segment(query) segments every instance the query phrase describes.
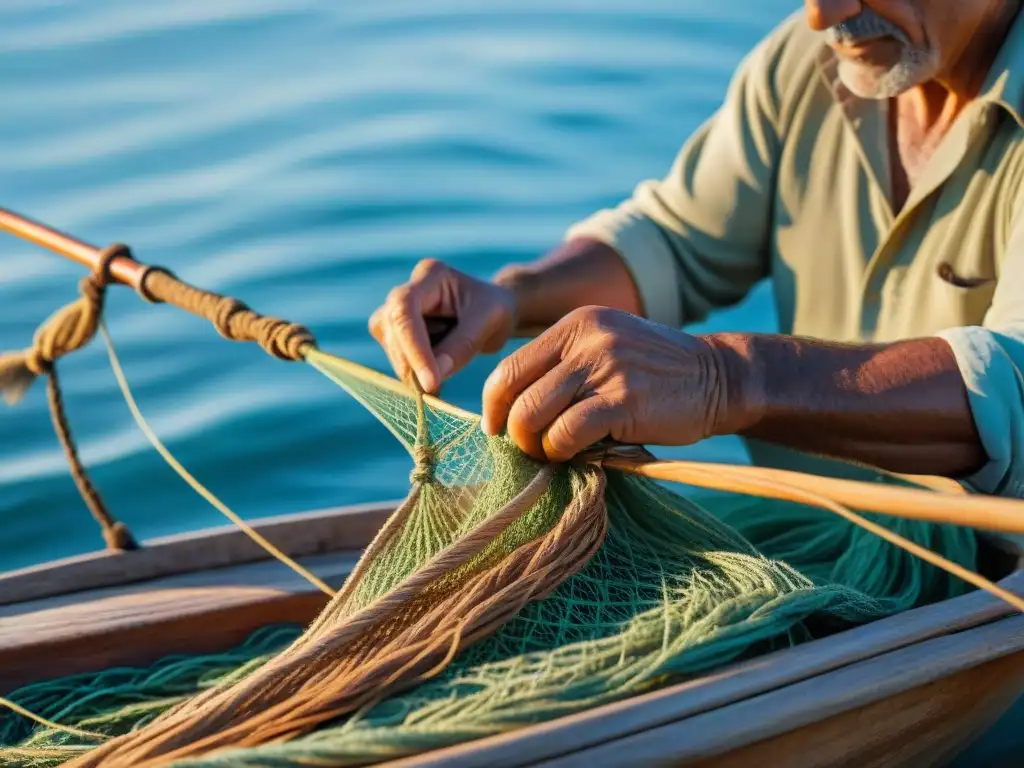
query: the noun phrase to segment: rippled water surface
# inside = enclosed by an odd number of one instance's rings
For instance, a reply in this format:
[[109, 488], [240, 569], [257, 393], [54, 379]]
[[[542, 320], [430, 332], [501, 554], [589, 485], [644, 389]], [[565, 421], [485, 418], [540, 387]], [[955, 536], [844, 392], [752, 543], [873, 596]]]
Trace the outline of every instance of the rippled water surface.
[[[365, 331], [368, 315], [421, 256], [437, 256], [476, 274], [489, 275], [509, 260], [531, 259], [555, 244], [569, 223], [628, 194], [637, 181], [664, 172], [683, 140], [719, 104], [733, 68], [756, 41], [793, 8], [793, 2], [600, 1], [536, 0], [321, 2], [55, 3], [7, 0], [0, 8], [0, 203], [99, 244], [124, 240], [144, 261], [165, 265], [195, 284], [242, 298], [260, 311], [306, 323], [331, 351], [383, 369], [387, 361]], [[207, 324], [168, 307], [146, 305], [126, 290], [115, 290], [109, 304], [109, 325], [143, 411], [174, 453], [231, 506], [248, 517], [402, 496], [411, 464], [398, 445], [360, 406], [308, 367], [274, 361], [253, 347], [223, 341]], [[61, 364], [70, 417], [84, 456], [110, 506], [143, 538], [223, 522], [166, 468], [131, 421], [99, 342]], [[42, 386], [18, 408], [0, 410], [0, 570], [94, 549], [100, 541], [79, 500], [48, 422]], [[24, 347], [38, 323], [75, 293], [80, 267], [0, 235], [0, 349]], [[444, 396], [477, 410], [481, 382], [497, 358], [483, 358], [448, 386]], [[740, 325], [764, 324], [767, 304], [758, 298], [731, 314]], [[695, 449], [702, 456], [737, 458], [737, 444], [725, 440]]]

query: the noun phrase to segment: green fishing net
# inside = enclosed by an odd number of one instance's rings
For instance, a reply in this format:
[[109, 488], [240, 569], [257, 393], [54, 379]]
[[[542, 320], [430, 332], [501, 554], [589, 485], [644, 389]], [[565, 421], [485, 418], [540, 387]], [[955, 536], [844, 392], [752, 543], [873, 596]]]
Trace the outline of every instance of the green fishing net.
[[[605, 468], [602, 490], [608, 521], [599, 548], [547, 594], [536, 595], [495, 630], [462, 649], [446, 667], [413, 687], [364, 705], [300, 737], [264, 746], [222, 749], [175, 762], [184, 766], [282, 766], [370, 764], [505, 732], [653, 690], [759, 654], [791, 646], [967, 591], [967, 585], [833, 514], [802, 505], [727, 494], [684, 495], [648, 479]], [[375, 413], [415, 458], [412, 480], [421, 491], [346, 593], [335, 599], [311, 628], [268, 627], [228, 654], [172, 657], [144, 669], [114, 669], [31, 685], [11, 694], [10, 699], [51, 720], [109, 737], [135, 730], [199, 692], [245, 678], [338, 617], [353, 614], [395, 588], [526, 490], [544, 469], [502, 437], [485, 437], [475, 416], [428, 398], [419, 398], [393, 380], [318, 352], [307, 360]], [[553, 533], [596, 469], [572, 463], [548, 469], [551, 481], [472, 558], [422, 587], [407, 616], [378, 630], [398, 634], [430, 605], [451, 595], [461, 585]], [[30, 766], [55, 766], [91, 750], [98, 741], [36, 725], [14, 714], [0, 714], [0, 764]], [[899, 519], [868, 517], [970, 569], [975, 567], [976, 541], [969, 530]]]

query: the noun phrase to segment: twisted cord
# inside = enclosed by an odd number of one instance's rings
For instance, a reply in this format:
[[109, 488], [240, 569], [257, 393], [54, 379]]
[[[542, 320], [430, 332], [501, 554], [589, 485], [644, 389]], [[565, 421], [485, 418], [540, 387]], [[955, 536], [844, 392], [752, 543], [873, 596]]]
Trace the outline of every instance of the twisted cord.
[[99, 525], [103, 537], [108, 549], [120, 551], [136, 550], [140, 548], [138, 543], [126, 525], [113, 517], [92, 482], [81, 460], [70, 430], [65, 410], [56, 367], [50, 369], [48, 377], [47, 393], [50, 412], [55, 431], [67, 458], [71, 475], [86, 506]]
[[237, 341], [254, 341], [272, 356], [282, 360], [301, 361], [305, 347], [317, 345], [314, 336], [305, 326], [258, 314], [239, 300], [197, 288], [180, 280], [167, 270], [153, 268], [146, 271], [139, 285], [139, 293], [149, 301], [168, 303], [208, 320], [224, 338]]
[[415, 446], [413, 455], [415, 466], [410, 476], [410, 482], [414, 485], [421, 485], [429, 483], [434, 480], [436, 457], [433, 448], [427, 444], [420, 444]]
[[414, 468], [410, 476], [410, 483], [414, 486], [423, 486], [434, 481], [437, 456], [434, 448], [430, 441], [429, 426], [424, 399], [424, 390], [415, 376], [411, 376], [407, 385], [413, 389], [417, 411], [417, 420], [415, 444], [413, 450]]
[[72, 477], [87, 508], [100, 526], [103, 537], [109, 549], [121, 551], [138, 549], [139, 545], [127, 527], [112, 516], [92, 482], [81, 460], [70, 429], [56, 367], [58, 359], [87, 345], [96, 334], [103, 311], [106, 289], [110, 281], [109, 267], [114, 258], [130, 256], [127, 247], [121, 244], [114, 244], [101, 251], [96, 270], [79, 283], [80, 297], [57, 312], [39, 327], [29, 349], [0, 356], [0, 390], [9, 404], [17, 404], [35, 380], [41, 376], [48, 377], [47, 398], [54, 429], [67, 459]]

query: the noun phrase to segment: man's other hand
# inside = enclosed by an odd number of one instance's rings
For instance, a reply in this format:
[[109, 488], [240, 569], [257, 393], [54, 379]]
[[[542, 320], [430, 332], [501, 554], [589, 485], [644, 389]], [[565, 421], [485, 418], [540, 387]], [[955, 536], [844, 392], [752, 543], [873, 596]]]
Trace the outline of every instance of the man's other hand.
[[[471, 277], [433, 259], [426, 259], [416, 265], [408, 282], [391, 290], [384, 304], [375, 311], [369, 321], [369, 332], [383, 347], [396, 374], [407, 382], [413, 374], [425, 392], [436, 393], [445, 379], [463, 367], [478, 353], [491, 353], [500, 350], [512, 334], [516, 321], [515, 297], [509, 289]], [[436, 347], [432, 348], [425, 317], [454, 318], [455, 326]]]

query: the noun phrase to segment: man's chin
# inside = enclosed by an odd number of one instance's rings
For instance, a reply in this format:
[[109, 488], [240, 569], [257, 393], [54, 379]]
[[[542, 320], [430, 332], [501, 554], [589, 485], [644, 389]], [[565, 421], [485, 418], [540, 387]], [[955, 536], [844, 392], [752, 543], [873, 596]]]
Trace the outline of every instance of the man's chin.
[[904, 64], [899, 64], [893, 67], [880, 67], [863, 62], [840, 60], [838, 71], [839, 77], [847, 89], [857, 97], [867, 99], [885, 99], [892, 98], [927, 80], [919, 72]]

